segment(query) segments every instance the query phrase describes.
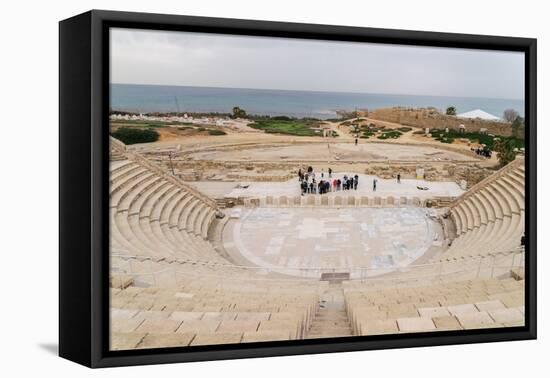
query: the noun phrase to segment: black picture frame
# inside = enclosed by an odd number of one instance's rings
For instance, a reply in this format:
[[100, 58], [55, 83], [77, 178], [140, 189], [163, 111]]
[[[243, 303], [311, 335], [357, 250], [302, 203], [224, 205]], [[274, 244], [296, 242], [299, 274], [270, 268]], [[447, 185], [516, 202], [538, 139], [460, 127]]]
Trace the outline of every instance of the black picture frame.
[[[60, 172], [59, 213], [59, 356], [90, 367], [102, 367], [289, 355], [490, 342], [535, 339], [537, 334], [536, 301], [536, 99], [537, 88], [536, 75], [537, 64], [536, 39], [336, 26], [290, 23], [92, 10], [59, 23], [59, 144]], [[526, 270], [525, 327], [520, 327], [375, 336], [358, 336], [342, 338], [158, 349], [154, 350], [108, 351], [109, 246], [108, 197], [109, 147], [108, 132], [109, 89], [109, 27], [117, 27], [295, 38], [480, 49], [518, 51], [525, 52], [525, 117], [528, 127], [526, 131]]]

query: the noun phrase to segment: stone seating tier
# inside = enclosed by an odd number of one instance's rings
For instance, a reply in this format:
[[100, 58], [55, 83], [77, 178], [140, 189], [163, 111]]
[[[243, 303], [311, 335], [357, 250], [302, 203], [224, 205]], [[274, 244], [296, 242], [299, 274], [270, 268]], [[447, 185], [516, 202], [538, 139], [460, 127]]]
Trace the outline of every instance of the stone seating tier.
[[501, 327], [524, 326], [524, 281], [491, 279], [489, 280], [475, 280], [452, 282], [441, 282], [427, 286], [375, 289], [365, 284], [350, 282], [344, 283], [344, 292], [347, 309], [355, 335], [372, 335], [388, 333], [400, 333]]

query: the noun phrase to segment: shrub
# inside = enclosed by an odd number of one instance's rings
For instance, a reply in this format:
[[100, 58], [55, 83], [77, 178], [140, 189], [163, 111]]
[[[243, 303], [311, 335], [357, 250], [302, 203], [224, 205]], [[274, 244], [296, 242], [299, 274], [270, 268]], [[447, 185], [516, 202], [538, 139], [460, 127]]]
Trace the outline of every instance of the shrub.
[[448, 106], [450, 107], [447, 107], [446, 111], [446, 115], [450, 115], [455, 116], [456, 114], [456, 107], [452, 106]]
[[379, 139], [383, 140], [388, 139], [395, 139], [399, 138], [402, 134], [400, 131], [396, 130], [391, 130], [391, 129], [384, 132], [376, 138]]
[[287, 121], [291, 121], [292, 119], [291, 117], [285, 116], [275, 116], [270, 118], [274, 120]]
[[232, 118], [245, 118], [247, 115], [245, 110], [237, 106], [234, 106], [232, 110]]
[[208, 134], [213, 136], [222, 135], [226, 135], [227, 133], [225, 131], [216, 129], [208, 129]]
[[142, 129], [122, 127], [111, 133], [112, 136], [117, 139], [128, 145], [132, 144], [141, 143], [148, 143], [157, 141], [159, 139], [159, 135], [157, 131], [150, 129]]

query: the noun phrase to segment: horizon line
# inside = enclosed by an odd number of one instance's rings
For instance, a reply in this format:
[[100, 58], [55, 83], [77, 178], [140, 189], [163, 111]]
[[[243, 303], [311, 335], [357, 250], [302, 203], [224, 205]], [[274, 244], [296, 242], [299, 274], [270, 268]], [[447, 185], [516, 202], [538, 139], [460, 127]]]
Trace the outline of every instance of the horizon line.
[[482, 96], [435, 95], [404, 93], [394, 93], [372, 92], [364, 92], [346, 91], [336, 90], [332, 91], [328, 90], [318, 90], [296, 89], [261, 88], [237, 87], [210, 86], [190, 85], [168, 84], [156, 84], [134, 83], [117, 83], [111, 82], [108, 84], [113, 85], [157, 86], [176, 87], [209, 88], [214, 89], [232, 89], [253, 90], [276, 91], [302, 92], [323, 93], [355, 94], [385, 95], [400, 96], [415, 96], [432, 97], [455, 98], [482, 99], [495, 99], [502, 100], [525, 101], [525, 98], [488, 97]]

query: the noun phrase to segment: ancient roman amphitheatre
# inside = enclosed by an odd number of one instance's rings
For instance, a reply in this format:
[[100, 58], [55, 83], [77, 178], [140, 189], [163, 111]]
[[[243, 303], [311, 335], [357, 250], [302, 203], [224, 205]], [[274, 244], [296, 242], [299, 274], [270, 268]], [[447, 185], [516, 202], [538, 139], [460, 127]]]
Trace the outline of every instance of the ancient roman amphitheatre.
[[525, 166], [521, 150], [515, 150], [515, 158], [503, 165], [498, 153], [482, 154], [486, 147], [468, 133], [490, 136], [497, 141], [510, 135], [502, 132], [507, 125], [441, 118], [440, 127], [422, 125], [422, 117], [409, 117], [409, 113], [422, 114], [434, 122], [427, 109], [393, 109], [308, 124], [308, 135], [267, 132], [249, 119], [217, 116], [113, 114], [110, 119], [113, 137], [120, 128], [146, 130], [156, 135], [158, 141], [127, 145], [111, 136], [110, 165], [111, 299], [111, 346], [113, 350], [255, 342], [519, 326], [524, 324], [524, 256]]

